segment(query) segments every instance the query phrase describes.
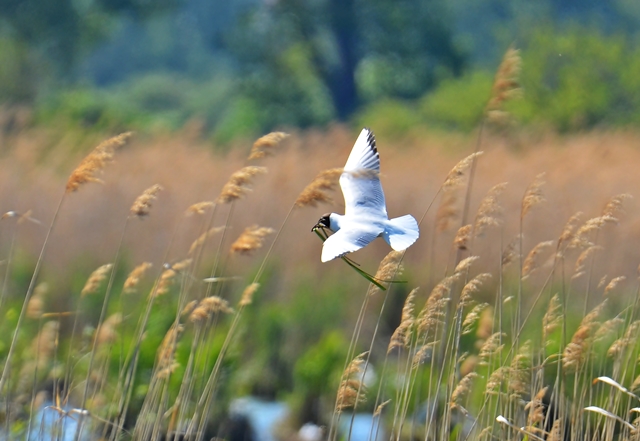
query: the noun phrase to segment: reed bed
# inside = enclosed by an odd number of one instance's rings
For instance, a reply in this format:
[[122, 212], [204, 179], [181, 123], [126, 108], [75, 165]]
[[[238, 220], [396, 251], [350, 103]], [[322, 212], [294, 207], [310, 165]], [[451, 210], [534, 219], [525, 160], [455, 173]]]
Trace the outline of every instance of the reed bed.
[[[338, 125], [324, 132], [272, 133], [225, 155], [210, 150], [204, 141], [187, 133], [138, 138], [128, 133], [109, 138], [70, 167], [68, 140], [34, 130], [3, 137], [4, 156], [0, 162], [0, 252], [2, 279], [0, 297], [1, 339], [0, 422], [4, 439], [235, 439], [228, 426], [229, 401], [242, 391], [272, 397], [297, 391], [304, 397], [278, 431], [279, 440], [299, 439], [298, 428], [310, 420], [323, 427], [322, 440], [350, 439], [357, 411], [373, 415], [368, 439], [413, 440], [521, 439], [532, 440], [637, 440], [640, 404], [639, 315], [640, 214], [631, 194], [640, 184], [634, 165], [640, 162], [638, 132], [599, 132], [560, 137], [494, 129], [510, 118], [503, 104], [517, 95], [518, 53], [510, 48], [498, 72], [484, 122], [473, 138], [416, 131], [402, 140], [378, 138], [389, 214], [411, 213], [421, 221], [421, 239], [405, 252], [390, 252], [381, 240], [351, 256], [351, 267], [340, 260], [320, 265], [320, 242], [309, 230], [326, 210], [342, 210], [336, 181], [353, 142], [352, 131]], [[313, 358], [331, 331], [340, 333], [339, 343]], [[269, 365], [253, 366], [264, 348], [272, 348]], [[303, 305], [298, 318], [277, 311], [291, 304]], [[334, 317], [330, 330], [313, 318]], [[264, 329], [265, 316], [276, 317]], [[247, 387], [247, 376], [258, 378]]]

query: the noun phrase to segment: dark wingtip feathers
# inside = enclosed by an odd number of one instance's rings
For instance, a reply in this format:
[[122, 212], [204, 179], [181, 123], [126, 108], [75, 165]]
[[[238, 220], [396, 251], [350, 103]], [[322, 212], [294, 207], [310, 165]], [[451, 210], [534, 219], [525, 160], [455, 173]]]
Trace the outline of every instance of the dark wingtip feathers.
[[365, 131], [366, 129], [368, 133], [367, 140], [368, 144], [375, 154], [375, 155], [379, 157], [379, 155], [377, 149], [375, 137], [371, 129], [367, 127], [364, 127]]

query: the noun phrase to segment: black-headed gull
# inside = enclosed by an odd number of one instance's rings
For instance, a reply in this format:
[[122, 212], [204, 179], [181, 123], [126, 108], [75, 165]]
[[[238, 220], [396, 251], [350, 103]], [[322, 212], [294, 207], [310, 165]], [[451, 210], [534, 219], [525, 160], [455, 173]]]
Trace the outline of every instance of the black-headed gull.
[[404, 250], [413, 244], [419, 237], [418, 224], [413, 216], [407, 215], [392, 219], [388, 218], [383, 190], [379, 179], [380, 161], [373, 133], [365, 127], [357, 139], [345, 165], [344, 170], [339, 180], [345, 200], [345, 214], [328, 213], [322, 216], [314, 228], [326, 228], [334, 232], [324, 243], [321, 258], [323, 263], [362, 248], [381, 235], [396, 252]]

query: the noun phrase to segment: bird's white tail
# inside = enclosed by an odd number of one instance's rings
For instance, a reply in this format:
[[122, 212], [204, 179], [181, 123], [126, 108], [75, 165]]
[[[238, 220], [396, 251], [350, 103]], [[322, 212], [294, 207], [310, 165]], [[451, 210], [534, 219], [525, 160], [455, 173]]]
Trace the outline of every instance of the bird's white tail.
[[410, 215], [405, 215], [391, 220], [390, 219], [391, 227], [386, 231], [382, 235], [385, 241], [396, 251], [400, 251], [404, 250], [413, 244], [419, 238], [419, 230], [418, 225], [414, 217]]

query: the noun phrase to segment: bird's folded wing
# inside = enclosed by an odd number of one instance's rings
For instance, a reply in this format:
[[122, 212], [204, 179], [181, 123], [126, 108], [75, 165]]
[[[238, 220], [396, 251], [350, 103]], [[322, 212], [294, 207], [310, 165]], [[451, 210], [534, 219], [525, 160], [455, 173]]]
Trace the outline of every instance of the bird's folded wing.
[[379, 177], [380, 169], [380, 162], [373, 133], [365, 127], [357, 139], [344, 168], [344, 172], [340, 178], [340, 183], [345, 200], [345, 215], [356, 214], [363, 211], [379, 213], [386, 218], [387, 214], [384, 195]]
[[348, 253], [361, 249], [372, 241], [380, 234], [372, 231], [368, 231], [348, 230], [342, 229], [329, 237], [324, 243], [321, 258], [321, 262], [326, 262]]

